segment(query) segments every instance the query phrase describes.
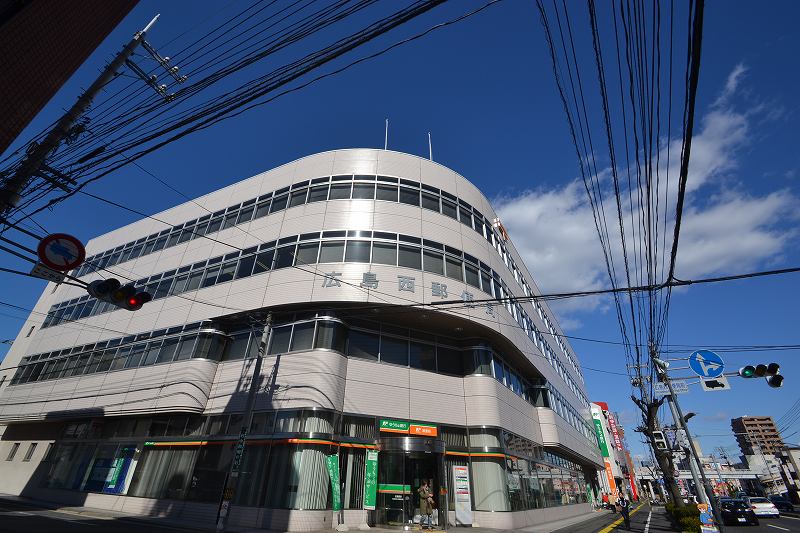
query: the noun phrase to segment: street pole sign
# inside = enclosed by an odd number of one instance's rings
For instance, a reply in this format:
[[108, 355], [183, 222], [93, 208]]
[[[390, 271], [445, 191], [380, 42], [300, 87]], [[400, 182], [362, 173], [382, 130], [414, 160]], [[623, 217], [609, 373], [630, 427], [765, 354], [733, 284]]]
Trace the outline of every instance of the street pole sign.
[[86, 254], [83, 244], [76, 238], [70, 235], [61, 233], [57, 233], [46, 236], [42, 239], [37, 248], [37, 254], [41, 262], [49, 268], [57, 271], [66, 272], [78, 267], [85, 260]]
[[723, 375], [712, 379], [701, 379], [700, 382], [705, 392], [713, 392], [717, 391], [730, 390], [731, 387], [726, 376]]
[[[684, 394], [689, 392], [688, 383], [683, 380], [671, 380], [672, 387], [675, 394]], [[654, 385], [654, 393], [660, 395], [666, 395], [670, 394], [668, 387], [665, 382], [656, 382]]]
[[688, 361], [690, 367], [700, 378], [707, 379], [711, 379], [721, 377], [724, 371], [724, 362], [720, 356], [714, 352], [707, 350], [698, 350], [691, 354]]

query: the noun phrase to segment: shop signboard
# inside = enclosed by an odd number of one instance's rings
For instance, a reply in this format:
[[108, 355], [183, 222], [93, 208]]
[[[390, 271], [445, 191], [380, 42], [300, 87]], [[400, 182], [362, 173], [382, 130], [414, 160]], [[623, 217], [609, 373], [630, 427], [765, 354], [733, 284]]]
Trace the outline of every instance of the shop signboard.
[[601, 420], [593, 418], [597, 440], [603, 457], [609, 457], [609, 452], [607, 443], [605, 438]]
[[397, 433], [402, 434], [407, 434], [426, 437], [436, 437], [438, 434], [438, 430], [437, 426], [429, 424], [416, 424], [401, 420], [385, 419], [381, 419], [379, 428], [381, 432]]
[[616, 497], [618, 494], [616, 483], [614, 478], [613, 473], [612, 467], [609, 459], [605, 458], [604, 460], [605, 468], [610, 489], [612, 494]]
[[613, 440], [614, 445], [617, 450], [623, 450], [621, 439], [615, 418], [613, 414], [609, 413], [608, 418]]
[[473, 520], [469, 472], [469, 466], [453, 466], [453, 475], [455, 507], [455, 519], [456, 525], [467, 526], [472, 525]]
[[326, 466], [330, 477], [332, 494], [332, 510], [337, 511], [342, 510], [341, 501], [341, 495], [339, 471], [339, 458], [336, 454], [332, 455], [326, 456]]
[[378, 451], [374, 450], [367, 450], [366, 453], [364, 484], [363, 508], [366, 510], [375, 510], [376, 506], [378, 471]]

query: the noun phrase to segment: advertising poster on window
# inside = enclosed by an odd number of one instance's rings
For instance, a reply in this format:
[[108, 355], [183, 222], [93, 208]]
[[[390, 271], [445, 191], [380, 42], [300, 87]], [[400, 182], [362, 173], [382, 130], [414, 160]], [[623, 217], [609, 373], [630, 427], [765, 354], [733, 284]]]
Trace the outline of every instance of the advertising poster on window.
[[473, 521], [470, 486], [469, 471], [469, 466], [453, 466], [453, 475], [455, 507], [455, 521], [457, 526], [467, 526], [471, 525]]
[[375, 510], [376, 506], [377, 487], [378, 467], [378, 451], [371, 450], [367, 450], [366, 453], [364, 484], [363, 508], [366, 510]]
[[342, 510], [341, 499], [341, 493], [339, 477], [339, 459], [338, 455], [330, 455], [326, 457], [326, 466], [330, 477], [332, 494], [332, 510], [337, 511]]

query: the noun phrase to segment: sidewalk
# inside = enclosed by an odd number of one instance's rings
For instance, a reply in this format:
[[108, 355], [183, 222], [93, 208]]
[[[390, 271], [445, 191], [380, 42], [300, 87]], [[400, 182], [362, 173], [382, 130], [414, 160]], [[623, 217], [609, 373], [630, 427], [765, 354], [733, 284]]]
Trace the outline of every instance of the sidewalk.
[[[164, 528], [170, 528], [181, 531], [198, 531], [215, 532], [214, 524], [206, 524], [188, 523], [184, 520], [165, 517], [153, 517], [137, 515], [110, 510], [87, 507], [65, 506], [34, 499], [0, 493], [0, 502], [4, 501], [45, 510], [50, 510], [96, 520], [120, 520], [141, 524], [152, 524]], [[559, 520], [545, 524], [526, 527], [516, 530], [527, 533], [551, 533], [560, 529], [585, 523], [612, 514], [610, 511], [596, 511], [589, 514]], [[447, 532], [460, 533], [497, 533], [501, 530], [477, 527], [451, 527]], [[271, 532], [270, 530], [231, 526], [226, 529], [232, 533], [284, 533], [282, 532]], [[373, 527], [368, 530], [373, 533], [398, 533], [397, 529]], [[308, 533], [330, 533], [334, 529], [326, 529]], [[350, 531], [359, 531], [356, 527]]]

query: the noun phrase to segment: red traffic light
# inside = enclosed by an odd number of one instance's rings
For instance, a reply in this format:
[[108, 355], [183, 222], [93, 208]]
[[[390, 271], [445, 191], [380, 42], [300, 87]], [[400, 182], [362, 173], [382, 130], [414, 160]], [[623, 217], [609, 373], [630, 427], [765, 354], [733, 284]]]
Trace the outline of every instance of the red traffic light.
[[133, 311], [140, 309], [144, 304], [152, 300], [152, 296], [147, 292], [142, 291], [128, 297], [127, 302], [126, 308]]

